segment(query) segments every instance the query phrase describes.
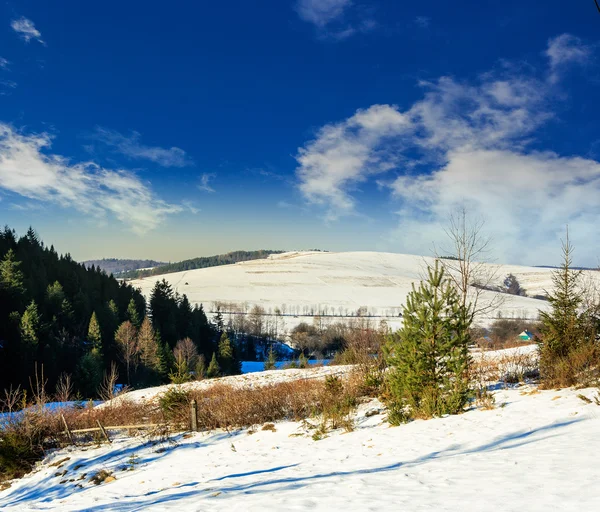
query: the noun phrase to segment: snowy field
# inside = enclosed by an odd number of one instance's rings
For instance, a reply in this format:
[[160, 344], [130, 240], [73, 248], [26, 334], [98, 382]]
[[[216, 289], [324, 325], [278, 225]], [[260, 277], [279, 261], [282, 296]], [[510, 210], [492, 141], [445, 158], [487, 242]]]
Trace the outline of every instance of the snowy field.
[[[433, 264], [432, 258], [401, 254], [370, 252], [346, 252], [338, 253], [305, 252], [272, 255], [267, 259], [151, 277], [131, 282], [148, 297], [156, 281], [164, 277], [180, 295], [185, 293], [192, 303], [202, 303], [207, 311], [213, 309], [215, 302], [245, 304], [248, 310], [257, 303], [273, 314], [278, 307], [287, 314], [281, 318], [288, 330], [302, 321], [312, 322], [312, 317], [303, 316], [312, 309], [324, 311], [329, 315], [346, 315], [355, 313], [360, 307], [366, 307], [368, 312], [378, 316], [375, 321], [385, 319], [392, 328], [399, 328], [401, 321], [398, 315], [413, 282], [418, 282], [425, 271], [426, 264]], [[497, 286], [510, 273], [514, 274], [530, 297], [518, 297], [502, 294], [506, 300], [496, 313], [506, 318], [520, 318], [537, 319], [538, 310], [547, 308], [547, 302], [531, 298], [551, 289], [551, 269], [507, 265], [503, 266], [491, 265], [497, 272]], [[591, 279], [600, 280], [599, 272], [587, 272]], [[496, 293], [486, 291], [484, 300], [490, 300]], [[490, 318], [479, 318], [481, 324], [489, 324]], [[340, 317], [332, 316], [326, 321], [337, 321]]]
[[[339, 430], [316, 442], [306, 424], [295, 422], [278, 422], [272, 430], [197, 433], [177, 436], [175, 442], [150, 443], [141, 438], [115, 440], [112, 445], [62, 449], [50, 455], [36, 471], [0, 494], [0, 510], [29, 511], [49, 510], [74, 511], [221, 511], [308, 510], [382, 511], [389, 510], [432, 511], [585, 511], [600, 510], [600, 465], [596, 462], [600, 447], [600, 408], [577, 397], [580, 393], [592, 400], [596, 390], [540, 391], [529, 385], [494, 392], [497, 406], [494, 410], [471, 410], [463, 414], [391, 427], [385, 420], [384, 407], [375, 399], [361, 405], [356, 414], [356, 430], [347, 434]], [[89, 482], [90, 476], [102, 469], [112, 472], [115, 480], [97, 486]]]

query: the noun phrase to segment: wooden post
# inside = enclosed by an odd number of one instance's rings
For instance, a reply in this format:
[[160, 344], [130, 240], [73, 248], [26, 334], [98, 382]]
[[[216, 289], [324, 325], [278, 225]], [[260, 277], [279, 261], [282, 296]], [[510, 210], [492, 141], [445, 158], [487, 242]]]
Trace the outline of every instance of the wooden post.
[[197, 402], [194, 398], [191, 402], [191, 430], [194, 431], [198, 431], [197, 410]]
[[63, 423], [65, 427], [65, 431], [69, 440], [72, 443], [70, 444], [75, 444], [73, 436], [69, 428], [65, 418], [64, 415], [61, 414], [61, 416]]
[[98, 419], [97, 422], [97, 423], [103, 435], [109, 444], [111, 443], [111, 441], [106, 431]]

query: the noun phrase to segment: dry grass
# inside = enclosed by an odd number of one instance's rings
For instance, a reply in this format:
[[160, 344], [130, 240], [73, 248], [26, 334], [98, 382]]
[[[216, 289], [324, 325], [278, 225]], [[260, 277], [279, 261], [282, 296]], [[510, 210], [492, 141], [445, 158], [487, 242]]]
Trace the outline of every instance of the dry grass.
[[[19, 477], [30, 471], [36, 462], [43, 457], [47, 449], [63, 445], [67, 442], [62, 416], [67, 420], [70, 430], [96, 428], [99, 420], [104, 427], [127, 425], [153, 424], [161, 426], [143, 431], [143, 435], [164, 437], [172, 433], [189, 430], [191, 421], [190, 402], [196, 399], [198, 414], [198, 429], [205, 430], [253, 427], [257, 425], [265, 425], [263, 429], [275, 429], [273, 422], [284, 420], [298, 420], [320, 416], [323, 430], [342, 428], [351, 429], [350, 413], [354, 407], [360, 388], [356, 382], [332, 377], [326, 380], [299, 380], [274, 384], [257, 388], [237, 388], [223, 384], [217, 384], [208, 389], [200, 391], [187, 391], [174, 387], [160, 397], [158, 403], [138, 403], [123, 401], [99, 408], [91, 406], [50, 411], [37, 406], [24, 412], [0, 428], [0, 481]], [[75, 434], [77, 442], [102, 442], [100, 432]], [[128, 434], [140, 434], [140, 430], [131, 430]]]
[[538, 364], [538, 357], [536, 352], [510, 352], [505, 354], [498, 354], [493, 357], [485, 357], [485, 353], [478, 355], [473, 358], [473, 362], [471, 370], [471, 380], [480, 386], [494, 384], [501, 382], [507, 384], [522, 383], [529, 379], [535, 378], [539, 375]]

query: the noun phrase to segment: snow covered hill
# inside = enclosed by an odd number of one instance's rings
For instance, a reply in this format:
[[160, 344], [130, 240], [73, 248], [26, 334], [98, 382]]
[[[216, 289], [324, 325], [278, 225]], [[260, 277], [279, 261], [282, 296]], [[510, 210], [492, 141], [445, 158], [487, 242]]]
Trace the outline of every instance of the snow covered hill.
[[[335, 253], [313, 252], [296, 252], [273, 255], [267, 259], [251, 261], [230, 265], [169, 274], [132, 281], [148, 297], [157, 279], [165, 278], [181, 294], [185, 293], [192, 303], [202, 303], [207, 311], [214, 310], [216, 302], [234, 304], [247, 312], [256, 303], [272, 314], [278, 307], [284, 315], [281, 319], [288, 329], [303, 321], [312, 322], [312, 316], [320, 311], [328, 315], [353, 315], [360, 307], [365, 307], [368, 313], [377, 316], [376, 320], [385, 319], [393, 328], [400, 325], [399, 313], [413, 282], [417, 282], [424, 273], [427, 264], [433, 264], [432, 258], [401, 254], [370, 252], [347, 252]], [[496, 313], [506, 318], [537, 318], [539, 310], [547, 308], [547, 302], [530, 297], [543, 294], [551, 288], [551, 269], [508, 265], [504, 266], [492, 265], [497, 271], [497, 286], [510, 273], [516, 276], [522, 287], [527, 290], [528, 297], [518, 297], [502, 294], [507, 300]], [[591, 279], [600, 280], [599, 272], [587, 272]], [[491, 300], [496, 292], [485, 292], [485, 300]], [[488, 323], [490, 318], [480, 318], [479, 323]], [[327, 319], [333, 322], [337, 318], [333, 316]]]
[[[179, 435], [174, 442], [150, 443], [141, 438], [117, 439], [110, 445], [62, 449], [50, 455], [36, 471], [0, 493], [0, 510], [20, 512], [46, 510], [99, 512], [105, 510], [126, 512], [141, 511], [222, 511], [313, 510], [377, 511], [396, 510], [427, 511], [585, 511], [600, 510], [600, 467], [596, 461], [600, 448], [600, 407], [582, 400], [579, 395], [592, 399], [598, 391], [591, 389], [578, 390], [540, 391], [529, 385], [494, 392], [497, 406], [494, 410], [471, 410], [463, 414], [391, 427], [386, 423], [384, 407], [375, 399], [361, 405], [356, 413], [356, 429], [352, 432], [333, 431], [326, 439], [314, 441], [308, 423], [279, 422], [270, 430], [217, 431]], [[103, 469], [113, 476], [97, 487], [88, 479]]]

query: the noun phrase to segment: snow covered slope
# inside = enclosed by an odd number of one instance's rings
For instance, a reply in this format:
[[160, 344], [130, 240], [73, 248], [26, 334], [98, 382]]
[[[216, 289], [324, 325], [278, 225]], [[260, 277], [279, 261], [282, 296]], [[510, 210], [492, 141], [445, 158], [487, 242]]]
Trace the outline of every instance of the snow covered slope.
[[[413, 282], [417, 282], [424, 273], [427, 264], [432, 264], [432, 258], [401, 254], [370, 252], [346, 252], [338, 253], [305, 252], [273, 255], [267, 259], [164, 275], [132, 281], [148, 297], [157, 279], [165, 278], [181, 294], [185, 293], [192, 303], [202, 303], [207, 311], [214, 309], [214, 302], [246, 304], [246, 310], [256, 303], [273, 313], [278, 307], [287, 315], [282, 318], [288, 328], [302, 321], [311, 321], [311, 314], [322, 310], [328, 315], [352, 315], [361, 307], [366, 307], [369, 313], [385, 318], [394, 328], [400, 324], [398, 315]], [[509, 273], [514, 274], [530, 296], [542, 294], [551, 288], [551, 269], [506, 265], [498, 269], [498, 286]], [[538, 310], [546, 308], [548, 303], [528, 297], [506, 296], [507, 300], [498, 312], [504, 317], [537, 318]], [[597, 272], [589, 272], [592, 277], [600, 280]], [[486, 299], [490, 300], [494, 292], [486, 292]], [[478, 319], [485, 323], [488, 319]]]
[[[389, 510], [434, 511], [585, 511], [600, 510], [598, 454], [600, 450], [600, 407], [577, 398], [580, 393], [592, 399], [596, 390], [537, 391], [534, 387], [495, 391], [498, 408], [489, 411], [473, 410], [464, 414], [392, 427], [385, 422], [381, 404], [374, 400], [361, 406], [356, 416], [357, 430], [347, 433], [337, 431], [321, 441], [314, 441], [304, 424], [292, 422], [277, 423], [274, 430], [199, 433], [177, 438], [177, 443], [149, 444], [139, 438], [115, 440], [112, 445], [65, 449], [54, 453], [34, 473], [0, 493], [0, 510], [20, 512], [46, 510], [99, 512], [104, 511], [249, 511], [304, 510], [385, 511]], [[96, 486], [88, 481], [91, 475], [103, 469], [114, 473], [115, 481]], [[50, 465], [68, 457], [59, 467]]]

